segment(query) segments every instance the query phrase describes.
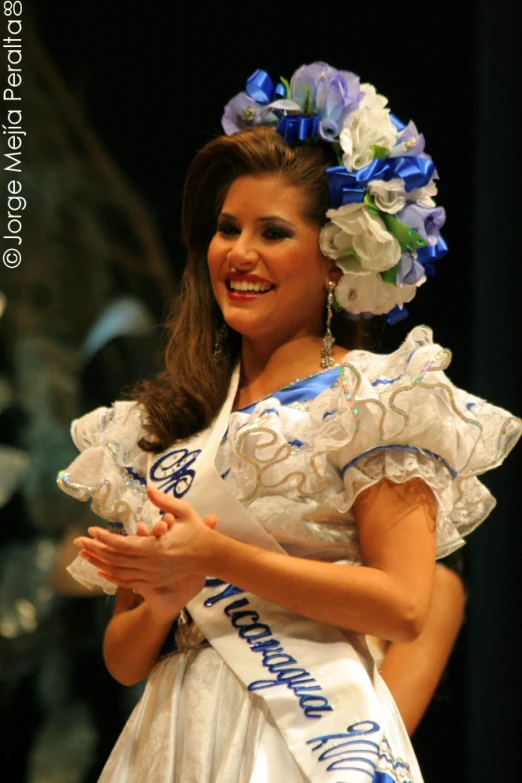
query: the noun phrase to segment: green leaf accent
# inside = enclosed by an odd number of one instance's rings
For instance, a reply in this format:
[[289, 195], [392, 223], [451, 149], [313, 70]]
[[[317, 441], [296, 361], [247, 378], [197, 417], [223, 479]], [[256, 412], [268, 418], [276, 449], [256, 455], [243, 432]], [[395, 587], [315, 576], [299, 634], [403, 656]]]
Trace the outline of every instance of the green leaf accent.
[[364, 202], [370, 212], [374, 214], [378, 213], [382, 218], [382, 212], [381, 214], [376, 206], [374, 201], [371, 196], [367, 193], [365, 193], [364, 200]]
[[428, 244], [421, 236], [421, 235], [410, 226], [404, 223], [394, 216], [388, 213], [378, 210], [372, 197], [367, 192], [364, 197], [364, 202], [371, 211], [375, 211], [384, 222], [388, 231], [397, 239], [401, 247], [412, 250], [418, 249]]
[[376, 145], [371, 145], [371, 148], [374, 154], [374, 159], [384, 159], [389, 153], [391, 149], [384, 147]]
[[343, 310], [343, 308], [338, 303], [334, 292], [334, 299], [333, 297], [332, 307], [335, 313], [340, 314]]
[[280, 81], [283, 85], [285, 88], [286, 92], [286, 96], [285, 96], [287, 100], [290, 100], [290, 85], [288, 81], [284, 77], [280, 76]]
[[379, 272], [381, 277], [384, 282], [389, 283], [396, 285], [396, 279], [399, 265], [397, 263], [395, 266], [383, 272]]
[[305, 84], [303, 86], [306, 92], [306, 96], [305, 101], [304, 108], [303, 110], [304, 114], [312, 114], [312, 99], [310, 87]]
[[402, 248], [413, 250], [426, 246], [428, 243], [410, 226], [404, 223], [394, 216], [390, 214], [381, 212], [380, 215], [388, 230], [399, 242]]
[[343, 156], [343, 151], [341, 145], [337, 142], [336, 142], [332, 144], [333, 151], [335, 152], [339, 166], [343, 166], [344, 165]]

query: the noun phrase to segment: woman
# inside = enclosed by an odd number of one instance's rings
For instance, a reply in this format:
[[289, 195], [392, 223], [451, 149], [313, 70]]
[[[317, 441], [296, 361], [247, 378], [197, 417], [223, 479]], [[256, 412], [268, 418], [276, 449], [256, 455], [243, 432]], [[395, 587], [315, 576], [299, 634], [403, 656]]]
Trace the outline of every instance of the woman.
[[391, 356], [378, 356], [358, 347], [359, 325], [333, 313], [342, 307], [354, 317], [385, 313], [393, 323], [424, 280], [424, 272], [445, 249], [438, 230], [444, 216], [431, 200], [435, 170], [413, 125], [399, 128], [375, 90], [352, 75], [317, 62], [299, 69], [290, 82], [275, 87], [265, 72], [256, 72], [224, 111], [224, 136], [209, 142], [193, 161], [185, 186], [183, 220], [188, 259], [182, 296], [171, 321], [165, 373], [141, 387], [137, 401], [95, 411], [73, 424], [73, 437], [82, 453], [58, 481], [108, 520], [112, 533], [96, 527], [76, 542], [82, 553], [69, 570], [81, 581], [118, 593], [103, 647], [107, 667], [120, 682], [130, 684], [148, 677], [146, 689], [103, 771], [100, 781], [350, 781], [418, 781], [422, 779], [403, 723], [369, 653], [364, 634], [408, 643], [421, 633], [431, 600], [435, 560], [462, 545], [462, 537], [484, 519], [495, 503], [475, 476], [500, 463], [521, 432], [518, 419], [453, 387], [444, 374], [450, 354], [432, 343], [429, 329], [417, 327]]

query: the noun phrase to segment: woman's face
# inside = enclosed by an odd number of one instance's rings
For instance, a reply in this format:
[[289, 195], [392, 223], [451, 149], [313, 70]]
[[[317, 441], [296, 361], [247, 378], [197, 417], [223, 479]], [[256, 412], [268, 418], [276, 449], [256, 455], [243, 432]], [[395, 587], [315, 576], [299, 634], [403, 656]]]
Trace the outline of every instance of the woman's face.
[[253, 340], [275, 338], [283, 341], [307, 335], [322, 335], [328, 273], [333, 261], [324, 258], [319, 249], [320, 227], [305, 217], [306, 196], [301, 189], [288, 185], [280, 175], [241, 176], [230, 186], [218, 219], [217, 230], [209, 246], [208, 261], [213, 290], [226, 322], [245, 337]]

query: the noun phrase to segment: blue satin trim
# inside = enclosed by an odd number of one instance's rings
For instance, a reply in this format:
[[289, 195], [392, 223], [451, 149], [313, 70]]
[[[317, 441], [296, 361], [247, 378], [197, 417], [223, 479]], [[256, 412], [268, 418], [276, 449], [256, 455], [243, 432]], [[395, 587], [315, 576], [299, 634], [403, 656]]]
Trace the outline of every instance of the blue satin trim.
[[[404, 373], [392, 379], [383, 379], [379, 378], [372, 382], [372, 386], [376, 386], [382, 384], [391, 384], [396, 382], [404, 377], [405, 373]], [[408, 366], [415, 353], [417, 352], [418, 348], [412, 350], [407, 359], [406, 364]]]
[[273, 81], [266, 71], [258, 69], [247, 79], [246, 86], [246, 91], [248, 95], [260, 104], [268, 104], [277, 96], [284, 98], [286, 97], [286, 90], [283, 84], [279, 83], [275, 89]]
[[[299, 381], [286, 388], [277, 391], [268, 398], [264, 399], [271, 399], [275, 398], [283, 405], [288, 405], [297, 402], [303, 402], [315, 399], [319, 394], [333, 385], [339, 376], [339, 367], [335, 367], [330, 370], [319, 374], [310, 378]], [[262, 400], [259, 400], [242, 409], [238, 412], [247, 413], [251, 413]]]
[[389, 116], [390, 119], [400, 132], [401, 131], [406, 127], [406, 126], [407, 125], [394, 115], [394, 114], [390, 113]]
[[435, 168], [432, 160], [415, 156], [399, 156], [401, 157], [374, 160], [367, 166], [357, 171], [350, 172], [343, 166], [328, 167], [327, 172], [331, 206], [335, 209], [347, 204], [363, 202], [366, 188], [371, 180], [381, 180], [388, 181], [394, 178], [400, 178], [404, 180], [406, 193], [418, 188], [427, 185], [435, 173]]
[[443, 256], [448, 252], [448, 247], [442, 236], [439, 236], [438, 241], [436, 245], [428, 245], [422, 248], [417, 251], [417, 260], [424, 268], [425, 273], [427, 276], [431, 276], [435, 274], [434, 262]]
[[392, 777], [388, 774], [383, 772], [375, 772], [371, 783], [397, 783], [396, 778]]
[[408, 451], [428, 456], [442, 463], [449, 471], [453, 478], [456, 478], [458, 474], [456, 470], [441, 456], [429, 450], [411, 446], [403, 445], [389, 445], [385, 446], [377, 446], [359, 455], [344, 466], [341, 470], [341, 476], [344, 477], [345, 472], [362, 459], [370, 455], [379, 451], [390, 450], [397, 450]]
[[123, 470], [134, 479], [138, 481], [145, 488], [147, 484], [146, 478], [142, 476], [135, 470], [131, 467], [125, 466], [124, 465]]
[[282, 135], [285, 141], [290, 144], [300, 141], [304, 141], [319, 136], [320, 123], [320, 119], [316, 114], [306, 115], [289, 114], [284, 116], [281, 120], [277, 128], [277, 132]]
[[388, 325], [392, 326], [409, 317], [409, 311], [403, 304], [402, 308], [397, 305], [386, 314], [386, 320]]

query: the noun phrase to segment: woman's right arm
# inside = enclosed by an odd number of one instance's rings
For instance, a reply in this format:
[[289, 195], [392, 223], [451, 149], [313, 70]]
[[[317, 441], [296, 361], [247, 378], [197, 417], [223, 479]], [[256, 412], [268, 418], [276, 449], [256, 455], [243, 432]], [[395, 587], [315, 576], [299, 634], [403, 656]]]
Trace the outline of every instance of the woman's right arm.
[[[126, 685], [133, 685], [148, 677], [158, 659], [162, 646], [175, 619], [188, 601], [204, 587], [205, 577], [186, 577], [169, 588], [157, 588], [143, 587], [140, 594], [129, 588], [118, 587], [113, 615], [105, 633], [103, 649], [105, 663], [112, 676], [120, 683]], [[137, 537], [161, 538], [174, 523], [174, 518], [168, 514], [149, 531], [142, 521], [137, 524]], [[212, 514], [205, 518], [204, 523], [210, 528], [215, 528], [218, 518]]]
[[104, 660], [111, 675], [123, 685], [134, 685], [147, 677], [158, 660], [159, 654], [172, 623], [184, 605], [172, 602], [172, 612], [161, 614], [154, 614], [149, 605], [142, 596], [127, 588], [119, 587], [117, 591], [114, 612], [105, 633], [103, 649]]

